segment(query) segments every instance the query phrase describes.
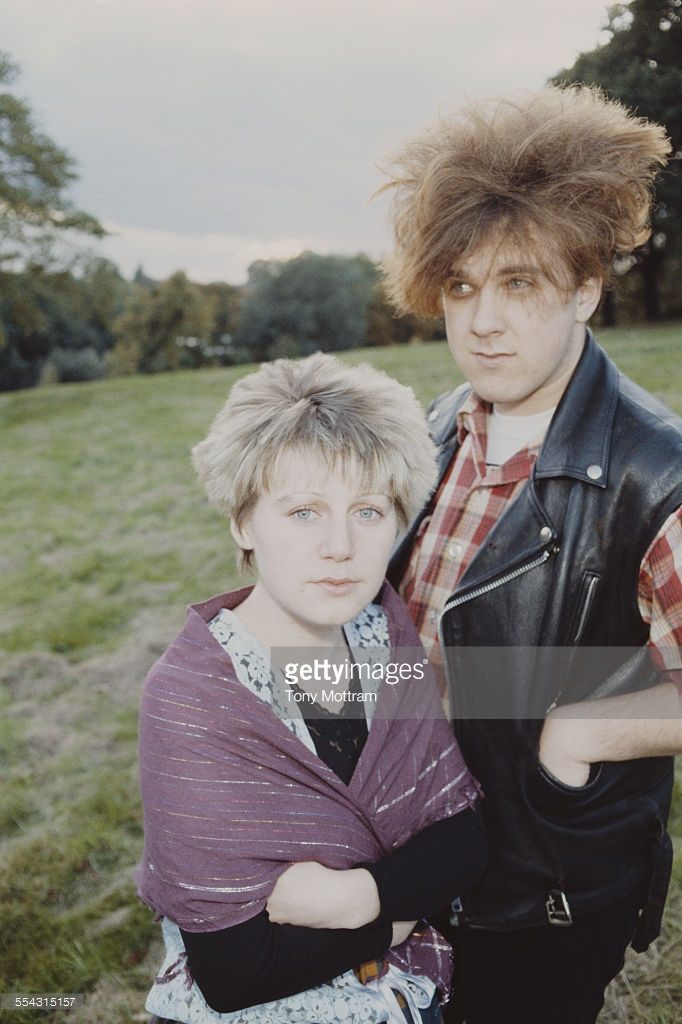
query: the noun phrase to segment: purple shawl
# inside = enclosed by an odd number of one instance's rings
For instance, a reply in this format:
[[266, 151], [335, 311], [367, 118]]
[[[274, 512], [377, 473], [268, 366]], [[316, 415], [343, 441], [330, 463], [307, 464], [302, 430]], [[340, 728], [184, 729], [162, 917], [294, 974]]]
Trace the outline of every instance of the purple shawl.
[[[206, 626], [222, 607], [235, 608], [249, 592], [244, 589], [189, 608], [185, 628], [149, 672], [143, 692], [140, 722], [140, 773], [145, 822], [144, 859], [138, 870], [138, 893], [147, 904], [188, 931], [212, 931], [241, 923], [262, 911], [279, 875], [293, 862], [313, 860], [338, 870], [381, 859], [425, 827], [472, 805], [478, 794], [478, 785], [468, 771], [441, 708], [436, 686], [428, 678], [418, 683], [422, 720], [399, 720], [405, 686], [382, 686], [368, 737], [348, 786], [292, 733], [269, 706], [238, 682], [231, 660]], [[450, 949], [430, 927], [392, 952], [389, 958], [404, 970], [428, 976], [447, 992]], [[419, 639], [402, 602], [386, 583], [380, 601], [387, 616], [391, 648], [419, 648]], [[383, 703], [394, 702], [385, 718], [380, 712]]]

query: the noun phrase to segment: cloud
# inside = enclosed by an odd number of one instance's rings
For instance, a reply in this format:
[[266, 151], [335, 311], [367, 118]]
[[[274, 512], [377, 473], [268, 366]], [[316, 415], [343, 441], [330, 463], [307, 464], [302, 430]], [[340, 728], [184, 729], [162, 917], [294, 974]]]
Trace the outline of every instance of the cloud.
[[[107, 253], [120, 253], [120, 260], [170, 266], [177, 261], [199, 279], [225, 263], [226, 273], [241, 275], [252, 256], [285, 251], [290, 241], [325, 251], [374, 252], [384, 247], [386, 234], [366, 201], [381, 180], [375, 166], [389, 149], [442, 110], [458, 106], [465, 98], [542, 86], [547, 77], [573, 62], [579, 50], [594, 48], [607, 8], [601, 0], [526, 0], [518, 4], [497, 0], [457, 3], [452, 0], [248, 0], [29, 0], [4, 0], [0, 10], [0, 39], [25, 70], [18, 89], [27, 95], [48, 133], [78, 159], [80, 180], [72, 191], [77, 202], [100, 218], [121, 226], [121, 240], [109, 242]], [[131, 253], [134, 244], [141, 245], [138, 260]]]
[[181, 233], [122, 225], [106, 222], [105, 227], [112, 235], [101, 244], [101, 253], [117, 264], [126, 276], [132, 276], [140, 263], [149, 276], [162, 280], [177, 270], [187, 270], [192, 280], [202, 283], [220, 280], [238, 284], [246, 280], [246, 268], [257, 259], [288, 259], [313, 246], [298, 238], [263, 239], [220, 233]]

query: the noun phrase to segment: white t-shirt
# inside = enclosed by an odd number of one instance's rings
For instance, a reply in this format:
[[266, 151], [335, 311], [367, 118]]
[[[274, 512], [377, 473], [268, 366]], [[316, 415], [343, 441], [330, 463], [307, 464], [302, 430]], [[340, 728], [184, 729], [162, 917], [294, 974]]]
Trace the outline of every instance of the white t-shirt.
[[537, 446], [542, 442], [556, 407], [532, 415], [514, 415], [500, 414], [494, 405], [492, 411], [487, 417], [487, 440], [486, 463], [489, 467], [502, 465], [523, 448]]

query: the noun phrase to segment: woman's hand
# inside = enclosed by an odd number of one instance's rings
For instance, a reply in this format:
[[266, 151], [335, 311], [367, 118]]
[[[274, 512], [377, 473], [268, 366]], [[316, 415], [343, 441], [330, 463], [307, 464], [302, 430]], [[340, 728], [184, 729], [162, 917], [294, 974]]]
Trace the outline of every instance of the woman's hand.
[[393, 933], [392, 935], [391, 948], [400, 945], [407, 940], [418, 922], [412, 921], [406, 922], [402, 921], [392, 922]]
[[293, 864], [280, 875], [266, 905], [270, 920], [276, 923], [315, 928], [335, 928], [356, 929], [373, 921], [380, 913], [380, 902], [375, 882], [371, 874], [363, 868], [344, 870], [329, 869], [316, 862], [301, 862]]

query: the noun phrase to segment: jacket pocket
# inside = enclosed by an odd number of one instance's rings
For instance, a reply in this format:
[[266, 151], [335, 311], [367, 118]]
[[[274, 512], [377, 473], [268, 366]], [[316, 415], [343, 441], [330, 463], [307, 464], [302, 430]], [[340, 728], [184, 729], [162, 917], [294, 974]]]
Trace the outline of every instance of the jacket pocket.
[[575, 645], [579, 644], [585, 632], [591, 610], [595, 601], [601, 580], [601, 574], [588, 570], [583, 573], [576, 604], [569, 631], [569, 645]]
[[581, 699], [575, 694], [571, 679], [571, 673], [580, 642], [586, 630], [591, 611], [594, 606], [602, 576], [598, 573], [586, 569], [582, 577], [570, 622], [565, 634], [567, 639], [560, 658], [557, 675], [559, 686], [554, 692], [551, 699], [547, 704], [546, 713], [561, 703], [570, 703], [575, 699]]
[[538, 758], [537, 765], [537, 771], [546, 786], [555, 793], [561, 794], [565, 796], [578, 796], [591, 793], [596, 787], [601, 775], [603, 765], [599, 763], [592, 765], [588, 781], [584, 784], [580, 786], [573, 786], [563, 782], [551, 773], [542, 762]]
[[602, 764], [596, 765], [587, 782], [581, 786], [571, 786], [558, 779], [546, 768], [536, 756], [536, 761], [529, 785], [529, 799], [536, 812], [544, 819], [552, 821], [572, 819], [575, 814], [579, 814], [582, 807], [590, 804], [601, 787]]

